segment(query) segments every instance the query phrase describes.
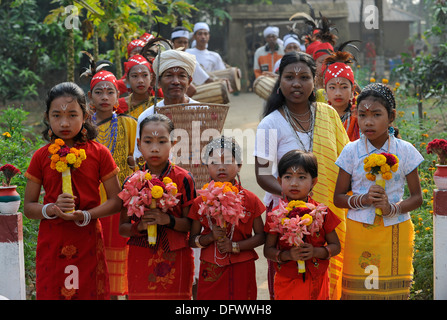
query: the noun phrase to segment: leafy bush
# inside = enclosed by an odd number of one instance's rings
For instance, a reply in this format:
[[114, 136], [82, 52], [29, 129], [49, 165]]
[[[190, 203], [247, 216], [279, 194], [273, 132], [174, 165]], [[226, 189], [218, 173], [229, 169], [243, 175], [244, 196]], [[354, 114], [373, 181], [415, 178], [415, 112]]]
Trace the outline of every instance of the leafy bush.
[[[31, 128], [24, 125], [24, 121], [26, 120], [29, 113], [20, 108], [14, 107], [9, 107], [1, 112], [0, 120], [0, 129], [2, 134], [0, 140], [0, 165], [8, 163], [13, 164], [22, 172], [14, 177], [14, 184], [18, 186], [17, 190], [21, 197], [22, 201], [19, 211], [23, 213], [23, 202], [26, 183], [26, 179], [24, 175], [29, 165], [33, 152], [43, 145], [43, 140], [33, 132]], [[35, 274], [35, 261], [37, 237], [39, 222], [38, 220], [30, 220], [23, 215], [23, 235], [25, 263], [25, 270], [27, 285], [30, 291], [30, 295], [32, 298], [34, 294]]]

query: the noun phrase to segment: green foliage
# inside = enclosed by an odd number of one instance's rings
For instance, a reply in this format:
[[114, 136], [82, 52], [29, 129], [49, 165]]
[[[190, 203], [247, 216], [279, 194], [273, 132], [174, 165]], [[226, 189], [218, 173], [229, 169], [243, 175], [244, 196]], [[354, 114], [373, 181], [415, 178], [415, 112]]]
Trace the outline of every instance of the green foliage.
[[[425, 159], [418, 169], [423, 197], [423, 204], [417, 209], [411, 212], [411, 217], [414, 227], [415, 232], [413, 265], [414, 271], [413, 284], [411, 290], [411, 300], [426, 300], [433, 299], [433, 194], [435, 187], [433, 180], [436, 156], [432, 154], [427, 154], [426, 149], [427, 143], [436, 138], [447, 138], [447, 132], [440, 132], [436, 129], [438, 120], [425, 112], [423, 119], [419, 119], [415, 114], [416, 105], [419, 99], [411, 98], [406, 98], [399, 90], [397, 95], [398, 107], [398, 113], [397, 118], [394, 123], [399, 129], [402, 139], [412, 143]], [[408, 187], [403, 198], [406, 198], [409, 194]]]
[[[17, 191], [21, 196], [22, 202], [19, 210], [23, 213], [23, 204], [26, 182], [24, 175], [29, 165], [33, 152], [39, 148], [43, 144], [43, 140], [33, 132], [31, 127], [25, 126], [25, 122], [29, 113], [18, 107], [9, 107], [2, 111], [0, 117], [0, 130], [2, 134], [0, 140], [0, 166], [7, 163], [12, 164], [20, 170], [21, 174], [16, 175], [13, 179], [13, 183], [18, 186]], [[30, 220], [23, 215], [23, 229], [24, 245], [25, 267], [27, 286], [33, 291], [35, 280], [35, 259], [38, 227], [39, 223], [38, 220]]]

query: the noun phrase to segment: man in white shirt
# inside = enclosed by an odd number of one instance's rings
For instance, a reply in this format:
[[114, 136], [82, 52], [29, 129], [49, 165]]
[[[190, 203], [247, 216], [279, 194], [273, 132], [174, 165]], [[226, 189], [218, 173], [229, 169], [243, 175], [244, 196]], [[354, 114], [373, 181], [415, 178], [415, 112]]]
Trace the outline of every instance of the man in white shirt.
[[216, 52], [207, 50], [207, 46], [210, 38], [210, 28], [206, 23], [202, 22], [197, 22], [194, 27], [194, 32], [193, 39], [196, 40], [196, 47], [194, 48], [187, 49], [186, 52], [196, 55], [197, 61], [203, 68], [208, 73], [220, 70], [227, 69], [220, 55]]
[[[174, 49], [184, 48], [182, 50], [184, 51], [189, 48], [189, 36], [190, 38], [189, 32], [186, 28], [182, 27], [176, 27], [171, 34], [171, 40], [173, 44]], [[203, 69], [200, 64], [196, 64], [196, 67], [194, 72], [192, 81], [194, 85], [201, 85], [205, 83], [213, 82], [213, 80]]]
[[278, 44], [279, 28], [274, 26], [268, 26], [263, 32], [264, 38], [266, 42], [266, 45], [260, 47], [255, 51], [253, 68], [256, 79], [257, 78], [262, 75], [268, 75], [275, 76], [273, 68], [275, 64], [284, 54], [284, 50], [282, 45]]
[[[186, 103], [198, 103], [187, 96], [186, 92], [192, 81], [192, 76], [196, 67], [196, 59], [194, 55], [178, 50], [168, 50], [160, 53], [155, 59], [153, 65], [156, 71], [159, 63], [159, 85], [162, 90], [165, 98], [156, 104], [157, 107], [168, 105]], [[140, 123], [147, 117], [155, 113], [155, 107], [151, 106], [141, 113], [138, 118], [136, 138], [140, 137]], [[138, 149], [136, 139], [135, 140], [134, 157], [138, 164], [138, 160], [142, 155]]]

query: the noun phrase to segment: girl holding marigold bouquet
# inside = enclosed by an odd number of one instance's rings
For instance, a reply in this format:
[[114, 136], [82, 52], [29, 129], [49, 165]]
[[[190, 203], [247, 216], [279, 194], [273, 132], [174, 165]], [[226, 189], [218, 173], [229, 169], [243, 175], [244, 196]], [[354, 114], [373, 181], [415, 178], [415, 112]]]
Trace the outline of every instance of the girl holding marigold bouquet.
[[335, 229], [340, 222], [339, 218], [327, 207], [311, 199], [312, 189], [318, 181], [318, 166], [316, 156], [312, 153], [299, 150], [293, 150], [286, 153], [281, 159], [278, 165], [278, 180], [282, 189], [283, 197], [278, 206], [268, 213], [265, 228], [267, 235], [264, 251], [265, 257], [275, 263], [274, 292], [275, 300], [329, 300], [329, 277], [328, 273], [329, 259], [340, 253], [341, 246]]
[[[175, 299], [190, 300], [192, 295], [192, 287], [194, 268], [192, 249], [188, 246], [188, 235], [191, 225], [190, 221], [187, 216], [191, 205], [196, 196], [194, 181], [191, 174], [182, 168], [172, 164], [169, 159], [171, 147], [176, 143], [172, 139], [171, 132], [175, 129], [172, 121], [166, 116], [159, 114], [155, 114], [144, 119], [141, 123], [137, 145], [146, 162], [144, 170], [138, 170], [124, 182], [123, 192], [119, 195], [126, 199], [121, 214], [119, 231], [122, 236], [129, 237], [128, 272], [128, 300], [139, 299]], [[132, 205], [133, 201], [140, 201], [145, 194], [149, 197], [148, 191], [149, 187], [144, 187], [132, 195], [133, 186], [138, 184], [134, 177], [141, 176], [143, 171], [145, 180], [149, 180], [153, 185], [150, 190], [151, 202], [163, 195], [169, 185], [174, 185], [177, 190], [176, 195], [177, 201], [170, 205], [168, 209], [161, 204], [161, 200], [156, 200], [157, 208], [151, 208], [150, 204], [138, 206], [134, 212]], [[156, 226], [155, 244], [150, 244], [151, 236], [148, 232], [151, 226]], [[154, 193], [155, 190], [161, 191], [161, 195]]]
[[[264, 243], [263, 221], [261, 215], [265, 211], [265, 207], [255, 194], [243, 188], [236, 178], [242, 165], [240, 148], [234, 139], [222, 136], [209, 143], [206, 148], [204, 161], [207, 165], [211, 181], [198, 192], [201, 196], [195, 199], [188, 216], [193, 219], [189, 244], [194, 248], [201, 248], [200, 269], [197, 290], [197, 300], [256, 300], [257, 296], [255, 261], [258, 257], [254, 248]], [[220, 202], [220, 207], [215, 210], [215, 214], [211, 214], [211, 209], [216, 209], [208, 204], [212, 202]], [[214, 201], [213, 194], [222, 197], [220, 201]], [[228, 201], [222, 198], [228, 197]], [[225, 217], [224, 212], [228, 213]]]
[[[120, 191], [117, 175], [119, 170], [107, 148], [93, 140], [97, 133], [90, 120], [84, 92], [80, 87], [73, 83], [67, 82], [56, 85], [49, 91], [46, 104], [45, 121], [47, 127], [43, 134], [45, 138], [52, 142], [36, 151], [25, 174], [28, 179], [25, 192], [24, 213], [29, 219], [40, 219], [36, 258], [36, 299], [73, 299], [82, 300], [109, 299], [109, 287], [108, 272], [105, 257], [101, 224], [98, 218], [104, 217], [120, 210], [122, 202], [118, 195]], [[107, 201], [101, 204], [99, 189], [101, 181], [107, 194]], [[42, 186], [45, 191], [43, 205], [38, 202]], [[68, 169], [71, 174], [71, 179], [67, 181], [61, 176]], [[66, 189], [67, 185], [72, 189], [70, 193], [61, 191]]]
[[[419, 207], [422, 203], [422, 194], [417, 168], [424, 159], [413, 145], [403, 140], [396, 138], [397, 132], [391, 125], [396, 116], [396, 107], [392, 90], [379, 82], [366, 86], [358, 96], [358, 121], [360, 129], [363, 134], [360, 139], [347, 144], [336, 162], [340, 168], [334, 196], [334, 203], [341, 208], [348, 208], [345, 254], [346, 259], [343, 268], [343, 276], [342, 299], [408, 299], [413, 270], [412, 266], [414, 231], [409, 212]], [[378, 286], [372, 288], [364, 286], [370, 280], [366, 279], [374, 269], [378, 279]], [[403, 200], [405, 181], [408, 185], [409, 197]], [[352, 190], [353, 195], [347, 195], [348, 190]]]

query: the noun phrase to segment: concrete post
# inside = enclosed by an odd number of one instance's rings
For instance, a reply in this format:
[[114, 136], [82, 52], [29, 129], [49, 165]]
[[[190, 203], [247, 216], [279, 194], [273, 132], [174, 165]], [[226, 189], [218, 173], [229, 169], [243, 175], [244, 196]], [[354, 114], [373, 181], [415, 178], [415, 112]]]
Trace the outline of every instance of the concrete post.
[[437, 190], [434, 191], [433, 202], [433, 253], [434, 267], [434, 300], [447, 300], [447, 226], [447, 190]]
[[21, 213], [9, 214], [0, 214], [0, 295], [11, 300], [26, 300], [25, 277], [24, 259], [23, 236], [22, 215]]

